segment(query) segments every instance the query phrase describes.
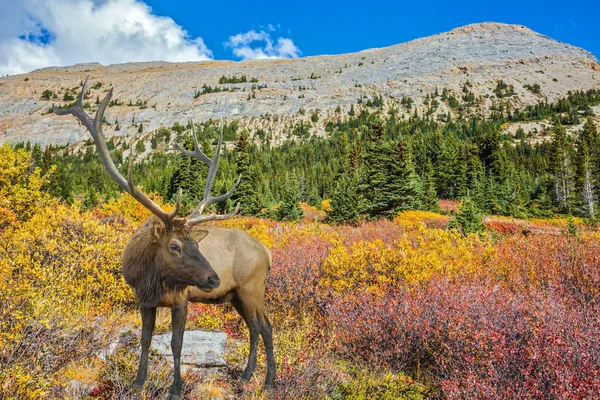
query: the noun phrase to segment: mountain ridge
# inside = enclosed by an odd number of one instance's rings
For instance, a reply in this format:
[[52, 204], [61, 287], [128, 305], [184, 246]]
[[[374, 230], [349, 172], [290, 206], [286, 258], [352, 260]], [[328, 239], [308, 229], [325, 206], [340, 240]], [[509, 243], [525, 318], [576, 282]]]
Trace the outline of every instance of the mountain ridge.
[[[352, 105], [359, 111], [364, 105], [357, 104], [359, 98], [370, 99], [382, 96], [384, 113], [397, 108], [401, 115], [428, 112], [425, 97], [445, 88], [459, 97], [467, 82], [482, 113], [495, 101], [494, 87], [501, 80], [514, 87], [514, 96], [509, 99], [514, 107], [560, 99], [570, 91], [600, 88], [600, 65], [591, 52], [557, 41], [523, 26], [484, 22], [456, 28], [450, 31], [390, 46], [337, 55], [323, 55], [281, 60], [211, 61], [178, 63], [154, 62], [117, 64], [106, 66], [96, 63], [86, 63], [65, 67], [49, 67], [26, 74], [0, 78], [0, 142], [29, 141], [45, 145], [71, 143], [87, 138], [87, 133], [72, 119], [57, 117], [46, 113], [51, 103], [66, 104], [62, 99], [68, 90], [70, 95], [88, 74], [92, 85], [102, 82], [102, 86], [90, 92], [90, 104], [110, 86], [115, 88], [114, 98], [122, 103], [108, 108], [106, 115], [108, 122], [120, 121], [120, 132], [106, 126], [107, 135], [135, 135], [141, 122], [147, 131], [191, 119], [197, 122], [220, 118], [239, 120], [240, 127], [254, 131], [262, 129], [283, 141], [290, 126], [301, 121], [309, 123], [312, 135], [324, 135], [325, 122], [346, 114]], [[247, 76], [247, 82], [219, 84], [221, 77], [239, 77]], [[410, 96], [416, 106], [409, 111], [400, 106], [402, 99]], [[443, 102], [431, 116], [456, 111]], [[57, 98], [45, 100], [40, 98], [44, 89], [58, 94]], [[542, 89], [534, 94], [524, 87], [536, 84]], [[226, 91], [203, 94], [203, 86]], [[310, 118], [318, 112], [318, 122]]]

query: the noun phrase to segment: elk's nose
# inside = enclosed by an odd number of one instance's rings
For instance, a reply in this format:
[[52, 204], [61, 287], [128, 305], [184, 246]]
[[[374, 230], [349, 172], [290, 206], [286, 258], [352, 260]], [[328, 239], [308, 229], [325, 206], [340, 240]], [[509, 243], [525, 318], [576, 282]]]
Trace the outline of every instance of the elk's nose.
[[208, 275], [207, 280], [208, 284], [213, 288], [217, 288], [220, 284], [220, 279], [216, 273], [211, 273], [213, 274]]

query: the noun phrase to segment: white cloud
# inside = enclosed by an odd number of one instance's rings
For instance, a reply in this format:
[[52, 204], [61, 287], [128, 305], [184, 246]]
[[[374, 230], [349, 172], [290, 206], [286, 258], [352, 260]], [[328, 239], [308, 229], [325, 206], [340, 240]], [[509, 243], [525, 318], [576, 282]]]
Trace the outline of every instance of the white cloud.
[[105, 64], [140, 61], [151, 61], [160, 60], [177, 62], [206, 60], [211, 58], [212, 54], [201, 38], [190, 38], [185, 30], [170, 18], [154, 15], [150, 7], [138, 0], [0, 0], [0, 75], [26, 72], [38, 68], [54, 65], [69, 65], [82, 62], [98, 62]]
[[[254, 30], [231, 36], [227, 42], [225, 42], [225, 46], [232, 48], [232, 51], [235, 56], [242, 59], [267, 59], [290, 58], [297, 58], [301, 53], [300, 49], [296, 46], [291, 39], [280, 37], [274, 42], [270, 34], [262, 30], [258, 32]], [[274, 30], [273, 26], [269, 24], [267, 28], [271, 31]]]

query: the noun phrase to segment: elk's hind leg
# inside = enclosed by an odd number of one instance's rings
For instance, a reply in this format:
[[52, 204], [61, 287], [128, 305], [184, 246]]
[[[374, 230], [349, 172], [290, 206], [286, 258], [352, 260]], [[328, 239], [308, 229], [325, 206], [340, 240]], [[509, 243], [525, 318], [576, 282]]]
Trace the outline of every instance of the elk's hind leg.
[[244, 371], [241, 378], [244, 381], [248, 382], [251, 378], [256, 367], [257, 359], [257, 352], [259, 333], [260, 329], [258, 320], [254, 309], [247, 304], [246, 304], [238, 297], [237, 297], [231, 301], [236, 310], [244, 320], [248, 327], [250, 335], [250, 352], [246, 369]]
[[141, 354], [137, 375], [132, 385], [132, 388], [141, 388], [146, 380], [147, 375], [148, 353], [155, 324], [156, 314], [156, 307], [146, 307], [140, 306], [140, 311], [142, 319]]
[[[252, 291], [248, 291], [245, 296], [242, 290], [232, 302], [237, 311], [247, 323], [250, 333], [250, 352], [247, 366], [242, 376], [242, 381], [249, 381], [254, 371], [257, 361], [257, 351], [259, 334], [263, 337], [267, 359], [267, 365], [268, 369], [264, 386], [265, 390], [271, 389], [274, 383], [276, 367], [273, 348], [272, 333], [272, 326], [265, 313], [264, 308], [264, 296], [258, 297], [254, 294], [262, 292], [259, 289]], [[263, 287], [262, 293], [265, 292]]]
[[263, 310], [260, 320], [260, 333], [262, 337], [265, 348], [266, 355], [267, 359], [267, 373], [264, 386], [265, 390], [269, 390], [273, 388], [275, 378], [276, 370], [276, 366], [274, 354], [272, 334], [272, 325]]

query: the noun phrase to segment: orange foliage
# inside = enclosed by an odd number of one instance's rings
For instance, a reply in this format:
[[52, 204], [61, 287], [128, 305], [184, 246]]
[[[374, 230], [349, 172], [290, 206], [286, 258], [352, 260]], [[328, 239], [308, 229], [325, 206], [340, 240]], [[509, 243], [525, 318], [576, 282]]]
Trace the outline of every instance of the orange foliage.
[[[275, 327], [275, 346], [280, 369], [280, 383], [275, 389], [272, 398], [424, 398], [427, 388], [400, 374], [425, 372], [427, 381], [442, 398], [517, 398], [524, 394], [542, 398], [596, 398], [600, 396], [600, 246], [600, 232], [582, 228], [578, 238], [563, 233], [566, 220], [518, 220], [496, 217], [486, 219], [487, 228], [502, 235], [463, 236], [446, 228], [449, 218], [440, 214], [417, 211], [403, 212], [393, 220], [372, 221], [354, 226], [330, 226], [313, 221], [323, 213], [304, 204], [306, 219], [296, 224], [242, 217], [214, 223], [220, 226], [244, 230], [273, 250], [273, 266], [268, 278], [267, 307]], [[121, 253], [134, 228], [146, 218], [149, 212], [125, 194], [88, 213], [57, 203], [39, 191], [43, 177], [37, 172], [28, 175], [22, 165], [29, 155], [2, 147], [4, 171], [0, 170], [0, 398], [68, 398], [70, 392], [65, 377], [78, 377], [77, 371], [95, 377], [104, 376], [103, 388], [123, 387], [123, 377], [106, 377], [110, 362], [117, 371], [134, 369], [134, 357], [117, 354], [112, 361], [103, 362], [96, 357], [112, 331], [133, 308], [133, 297], [121, 274]], [[244, 324], [231, 307], [191, 305], [188, 323], [190, 327], [225, 330], [231, 336], [246, 337]], [[245, 359], [245, 347], [230, 357]], [[441, 202], [447, 210], [453, 203]]]

